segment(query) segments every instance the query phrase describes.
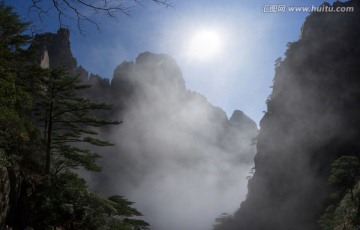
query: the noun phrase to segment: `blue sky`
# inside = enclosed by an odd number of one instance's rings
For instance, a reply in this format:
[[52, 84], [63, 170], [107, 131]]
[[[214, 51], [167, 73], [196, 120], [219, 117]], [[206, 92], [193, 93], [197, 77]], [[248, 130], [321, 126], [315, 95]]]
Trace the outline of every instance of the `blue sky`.
[[[181, 69], [188, 89], [202, 94], [207, 97], [210, 103], [223, 109], [229, 117], [236, 108], [243, 111], [258, 123], [266, 109], [265, 102], [271, 91], [272, 80], [274, 76], [274, 63], [277, 58], [283, 56], [288, 42], [296, 41], [299, 37], [301, 27], [308, 13], [304, 12], [263, 13], [262, 8], [266, 5], [305, 6], [320, 5], [324, 1], [312, 0], [297, 1], [293, 0], [245, 0], [241, 1], [229, 0], [218, 1], [202, 0], [172, 0], [174, 8], [166, 8], [148, 1], [144, 0], [141, 6], [129, 1], [124, 2], [135, 6], [131, 11], [131, 16], [119, 14], [116, 20], [106, 17], [97, 16], [101, 29], [100, 33], [93, 26], [86, 24], [84, 28], [86, 32], [85, 37], [73, 28], [70, 40], [73, 53], [79, 64], [86, 68], [90, 72], [111, 79], [114, 68], [124, 60], [133, 61], [139, 53], [146, 51], [168, 54], [175, 58]], [[218, 54], [203, 60], [188, 55], [189, 42], [196, 33], [203, 29], [208, 29], [218, 32], [222, 45]], [[41, 32], [56, 32], [58, 25], [55, 15], [51, 15], [45, 19], [43, 24], [37, 24]], [[7, 0], [6, 2], [12, 4], [18, 12], [26, 19], [26, 10], [31, 0]], [[70, 21], [69, 25], [74, 27], [74, 21]]]

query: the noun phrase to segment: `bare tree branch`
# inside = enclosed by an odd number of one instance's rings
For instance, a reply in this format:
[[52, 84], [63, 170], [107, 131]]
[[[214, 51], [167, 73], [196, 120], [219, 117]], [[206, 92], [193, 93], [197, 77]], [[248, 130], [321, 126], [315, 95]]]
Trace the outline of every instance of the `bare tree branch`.
[[[49, 16], [51, 9], [55, 11], [57, 15], [57, 19], [60, 27], [67, 27], [64, 23], [65, 18], [76, 21], [76, 26], [79, 32], [84, 35], [85, 33], [83, 26], [84, 23], [89, 23], [96, 27], [97, 30], [100, 31], [100, 23], [94, 19], [94, 15], [98, 15], [101, 14], [117, 20], [116, 16], [120, 13], [125, 15], [130, 16], [133, 6], [126, 6], [122, 0], [31, 0], [31, 5], [29, 11], [33, 11], [37, 12], [40, 22], [44, 22], [44, 16]], [[167, 7], [174, 7], [173, 3], [169, 0], [146, 0]], [[144, 7], [143, 1], [139, 0], [132, 0], [136, 3]]]

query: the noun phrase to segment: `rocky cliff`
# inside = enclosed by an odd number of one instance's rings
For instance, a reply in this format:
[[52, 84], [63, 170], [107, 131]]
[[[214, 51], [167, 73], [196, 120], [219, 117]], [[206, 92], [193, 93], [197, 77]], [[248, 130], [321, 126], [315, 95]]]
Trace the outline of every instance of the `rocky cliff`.
[[302, 29], [301, 38], [297, 41], [289, 44], [288, 49], [285, 54], [285, 59], [277, 63], [273, 91], [268, 101], [268, 109], [260, 124], [261, 130], [257, 140], [257, 153], [255, 159], [255, 173], [248, 185], [249, 192], [246, 199], [236, 213], [234, 222], [227, 229], [266, 230], [270, 229], [277, 230], [312, 230], [319, 229], [317, 222], [328, 201], [329, 189], [327, 183], [327, 179], [331, 162], [342, 155], [360, 155], [360, 70], [359, 66], [360, 52], [360, 1], [350, 1], [345, 3], [335, 2], [333, 7], [355, 7], [355, 11], [351, 13], [312, 13], [307, 18]]
[[63, 66], [69, 70], [73, 72], [77, 68], [77, 64], [76, 60], [73, 56], [70, 47], [70, 40], [69, 42], [70, 32], [66, 29], [62, 28], [57, 31], [57, 34], [51, 33], [37, 34], [34, 39], [31, 45], [31, 49], [38, 51], [37, 60], [38, 64], [45, 68], [53, 68]]
[[[137, 202], [137, 208], [141, 210], [154, 229], [191, 230], [201, 230], [210, 228], [212, 222], [219, 213], [234, 210], [245, 195], [246, 177], [253, 165], [255, 146], [251, 144], [258, 131], [255, 123], [241, 111], [235, 111], [229, 120], [223, 110], [210, 104], [204, 96], [186, 89], [185, 83], [180, 69], [173, 58], [164, 54], [142, 53], [132, 62], [125, 61], [116, 68], [111, 82], [97, 75], [90, 74], [82, 67], [77, 67], [76, 62], [71, 54], [67, 32], [61, 29], [55, 34], [38, 35], [33, 46], [38, 51], [40, 56], [38, 63], [51, 68], [63, 65], [72, 71], [79, 73], [84, 83], [94, 85], [89, 90], [82, 92], [83, 96], [114, 105], [111, 114], [98, 114], [123, 121], [119, 127], [101, 130], [101, 135], [115, 143], [114, 147], [100, 150], [103, 157], [100, 163], [103, 168], [102, 173], [94, 175], [84, 173], [92, 188], [105, 194], [121, 194]], [[174, 214], [180, 210], [185, 210], [181, 218]], [[203, 218], [195, 218], [201, 211]], [[57, 47], [62, 47], [59, 51]]]
[[[217, 107], [212, 106], [203, 95], [187, 90], [180, 69], [172, 58], [167, 55], [146, 53], [139, 55], [135, 62], [125, 62], [118, 66], [114, 73], [110, 89], [117, 97], [112, 98], [115, 108], [113, 115], [122, 120], [123, 124], [119, 128], [108, 133], [108, 137], [117, 145], [102, 158], [103, 172], [98, 176], [92, 176], [90, 180], [95, 187], [108, 194], [115, 193], [124, 194], [137, 202], [138, 206], [154, 229], [167, 229], [180, 230], [184, 229], [195, 230], [207, 229], [203, 219], [207, 219], [208, 225], [221, 212], [237, 208], [236, 202], [228, 202], [235, 198], [239, 203], [246, 191], [240, 187], [246, 183], [246, 177], [252, 166], [255, 148], [252, 144], [252, 140], [257, 134], [256, 124], [242, 112], [236, 110], [229, 121], [224, 111]], [[188, 210], [180, 219], [178, 215], [172, 215], [180, 210]], [[201, 211], [203, 218], [195, 218]]]

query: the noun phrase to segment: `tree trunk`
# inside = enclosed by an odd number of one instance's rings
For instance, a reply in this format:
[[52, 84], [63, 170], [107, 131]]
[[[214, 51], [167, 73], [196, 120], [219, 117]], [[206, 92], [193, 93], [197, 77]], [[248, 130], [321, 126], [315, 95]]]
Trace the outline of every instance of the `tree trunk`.
[[50, 173], [51, 159], [51, 147], [52, 137], [53, 113], [53, 103], [52, 101], [50, 107], [49, 112], [49, 116], [47, 120], [48, 120], [47, 128], [47, 132], [46, 149], [46, 158], [45, 173], [48, 174]]

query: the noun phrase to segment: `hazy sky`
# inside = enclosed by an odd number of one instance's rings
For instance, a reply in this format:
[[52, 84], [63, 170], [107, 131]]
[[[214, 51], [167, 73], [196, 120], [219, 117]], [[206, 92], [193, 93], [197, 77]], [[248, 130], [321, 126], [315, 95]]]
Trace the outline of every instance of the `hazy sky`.
[[[323, 1], [315, 0], [305, 0], [301, 1], [289, 0], [266, 1], [262, 0], [245, 0], [241, 1], [229, 0], [218, 1], [202, 0], [172, 0], [174, 8], [168, 8], [143, 0], [141, 6], [130, 1], [124, 2], [135, 6], [131, 11], [131, 16], [118, 15], [117, 21], [103, 16], [99, 18], [101, 29], [100, 33], [89, 24], [85, 28], [87, 35], [82, 37], [75, 29], [71, 35], [71, 42], [73, 53], [78, 62], [88, 70], [107, 78], [112, 78], [114, 68], [124, 60], [134, 60], [137, 55], [144, 51], [169, 54], [176, 59], [183, 72], [187, 88], [200, 93], [207, 97], [211, 103], [224, 109], [229, 117], [236, 108], [242, 110], [257, 122], [260, 120], [266, 107], [265, 102], [271, 90], [274, 62], [278, 57], [283, 56], [287, 43], [298, 39], [302, 23], [308, 14], [304, 12], [289, 12], [288, 6], [303, 6], [308, 7], [320, 5]], [[201, 57], [191, 54], [192, 41], [199, 31], [205, 30], [217, 34], [220, 45], [217, 53], [209, 55], [205, 54]], [[46, 19], [41, 29], [45, 31], [55, 32], [57, 28], [56, 15]], [[18, 11], [24, 12], [30, 0], [7, 0], [7, 2], [15, 5]], [[287, 6], [285, 12], [271, 13], [265, 13], [262, 9], [268, 10], [270, 4]]]

